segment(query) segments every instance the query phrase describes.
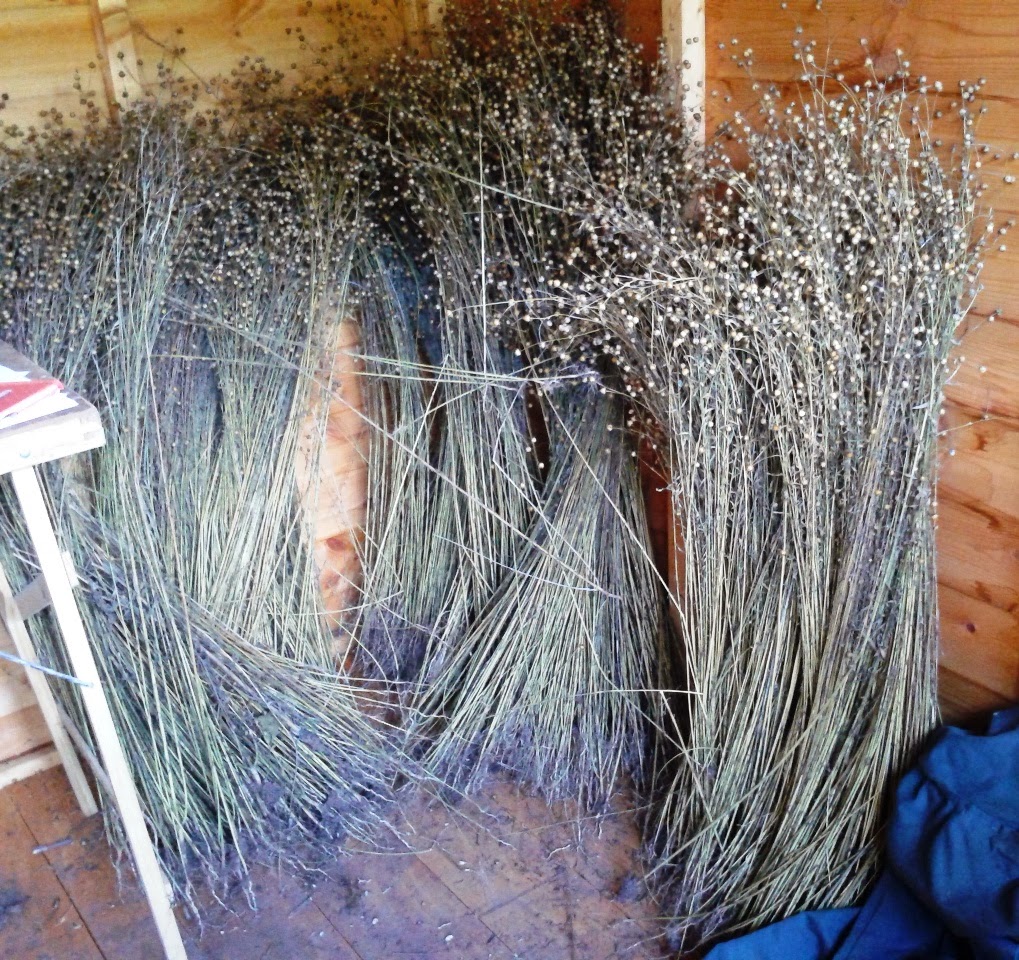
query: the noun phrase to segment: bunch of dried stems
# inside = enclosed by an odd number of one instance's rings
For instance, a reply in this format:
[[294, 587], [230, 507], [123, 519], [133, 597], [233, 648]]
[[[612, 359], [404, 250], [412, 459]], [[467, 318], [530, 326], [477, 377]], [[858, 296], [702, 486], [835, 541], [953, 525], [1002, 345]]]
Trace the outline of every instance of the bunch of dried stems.
[[[645, 792], [650, 877], [677, 946], [685, 949], [805, 908], [853, 903], [872, 878], [886, 791], [936, 719], [933, 500], [939, 413], [954, 338], [976, 286], [982, 246], [971, 87], [962, 88], [961, 143], [949, 153], [933, 139], [935, 90], [906, 71], [851, 82], [816, 68], [812, 44], [802, 45], [805, 97], [794, 102], [765, 89], [756, 116], [737, 116], [707, 148], [693, 150], [670, 109], [667, 74], [645, 66], [599, 2], [555, 13], [527, 0], [451, 6], [432, 54], [399, 56], [359, 79], [326, 71], [283, 96], [284, 78], [259, 65], [230, 81], [232, 99], [199, 109], [200, 88], [162, 74], [176, 98], [141, 105], [107, 128], [93, 109], [83, 138], [60, 129], [9, 141], [0, 157], [0, 333], [102, 406], [110, 444], [51, 480], [55, 508], [84, 580], [83, 605], [153, 835], [185, 896], [195, 875], [223, 884], [258, 856], [300, 861], [329, 856], [341, 835], [371, 838], [398, 781], [471, 792], [497, 767], [551, 798], [599, 811], [627, 775]], [[322, 437], [338, 333], [353, 316], [360, 322], [368, 485], [358, 602], [343, 614], [354, 643], [354, 673], [334, 662], [296, 470], [311, 404]], [[641, 478], [644, 454], [668, 476], [676, 527], [671, 582], [653, 560]], [[5, 519], [8, 560], [27, 555], [24, 532]]]

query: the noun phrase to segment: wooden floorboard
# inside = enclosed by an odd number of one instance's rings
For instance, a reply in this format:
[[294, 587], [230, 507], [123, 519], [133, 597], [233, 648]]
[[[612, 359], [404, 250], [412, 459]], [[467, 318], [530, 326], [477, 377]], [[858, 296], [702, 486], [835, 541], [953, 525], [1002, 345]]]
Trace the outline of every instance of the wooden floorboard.
[[[633, 814], [623, 809], [603, 821], [600, 830], [580, 829], [568, 810], [558, 809], [499, 784], [475, 804], [464, 803], [453, 809], [411, 798], [400, 807], [399, 831], [385, 840], [386, 852], [357, 852], [341, 856], [330, 871], [297, 876], [266, 868], [254, 869], [250, 890], [202, 901], [200, 922], [177, 911], [191, 960], [430, 960], [441, 957], [462, 960], [647, 960], [664, 956], [654, 905], [632, 881], [636, 871], [637, 834]], [[0, 864], [0, 956], [28, 960], [156, 960], [160, 955], [155, 929], [132, 870], [124, 863], [118, 879], [100, 817], [82, 818], [61, 769], [53, 769], [0, 791], [0, 831], [5, 843]], [[247, 894], [253, 895], [259, 909], [249, 908]], [[35, 854], [32, 849], [58, 844]]]
[[56, 960], [61, 957], [79, 960], [102, 960], [103, 955], [69, 895], [43, 855], [32, 852], [39, 844], [11, 794], [16, 787], [0, 792], [0, 842], [4, 851], [0, 867], [0, 957], [22, 960]]

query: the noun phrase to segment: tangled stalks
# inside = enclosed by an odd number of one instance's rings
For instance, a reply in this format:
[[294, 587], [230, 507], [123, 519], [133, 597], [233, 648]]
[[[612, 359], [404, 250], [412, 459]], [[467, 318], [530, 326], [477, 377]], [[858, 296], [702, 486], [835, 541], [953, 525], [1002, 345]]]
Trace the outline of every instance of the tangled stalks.
[[[971, 111], [977, 87], [962, 88], [961, 144], [947, 155], [932, 133], [939, 90], [907, 74], [847, 81], [816, 68], [805, 45], [803, 101], [764, 91], [756, 117], [737, 116], [703, 152], [693, 151], [668, 106], [667, 76], [644, 66], [600, 3], [555, 15], [526, 0], [449, 8], [442, 45], [426, 58], [397, 57], [358, 83], [305, 85], [292, 100], [278, 98], [279, 78], [261, 69], [235, 83], [235, 106], [202, 113], [189, 100], [127, 113], [118, 128], [52, 134], [5, 149], [0, 166], [0, 323], [3, 335], [103, 407], [110, 445], [49, 480], [87, 590], [86, 615], [153, 835], [185, 895], [195, 868], [217, 884], [245, 871], [249, 857], [327, 857], [341, 834], [370, 838], [398, 777], [476, 791], [492, 768], [505, 768], [547, 796], [598, 810], [627, 775], [653, 798], [646, 824], [649, 873], [677, 948], [688, 949], [803, 909], [854, 903], [873, 876], [886, 792], [936, 718], [933, 499], [938, 418], [953, 340], [976, 286], [982, 247]], [[358, 604], [346, 612], [358, 677], [334, 662], [294, 468], [312, 394], [337, 394], [327, 374], [340, 322], [360, 320], [369, 487]], [[668, 475], [676, 532], [669, 584], [652, 561], [641, 476], [647, 450]], [[26, 553], [23, 533], [6, 520], [14, 557]]]
[[[652, 875], [665, 896], [676, 946], [685, 948], [805, 909], [854, 904], [873, 876], [886, 793], [936, 720], [937, 619], [934, 570], [933, 497], [938, 420], [954, 337], [975, 290], [983, 232], [979, 227], [971, 113], [961, 110], [962, 144], [945, 164], [935, 148], [929, 91], [911, 92], [907, 72], [854, 86], [808, 68], [808, 95], [800, 108], [766, 93], [757, 118], [736, 117], [728, 129], [731, 141], [710, 149], [697, 193], [701, 200], [693, 223], [675, 209], [660, 217], [617, 197], [607, 198], [588, 226], [606, 270], [589, 274], [577, 299], [583, 321], [601, 326], [600, 347], [612, 357], [661, 442], [670, 469], [677, 524], [675, 607], [680, 628], [682, 673], [690, 694], [676, 721], [674, 754], [658, 770], [662, 809], [651, 824]], [[733, 167], [732, 154], [746, 156], [745, 167]]]

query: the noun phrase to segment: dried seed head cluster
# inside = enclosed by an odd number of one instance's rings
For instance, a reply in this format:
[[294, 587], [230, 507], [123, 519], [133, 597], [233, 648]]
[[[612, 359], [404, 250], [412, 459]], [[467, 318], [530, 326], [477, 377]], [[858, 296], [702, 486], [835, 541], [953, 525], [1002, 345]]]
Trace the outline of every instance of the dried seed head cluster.
[[442, 55], [420, 63], [400, 60], [383, 71], [365, 100], [365, 122], [379, 148], [380, 190], [375, 202], [404, 242], [417, 243], [423, 228], [438, 279], [458, 269], [453, 254], [436, 253], [451, 222], [464, 222], [484, 243], [477, 300], [483, 296], [488, 324], [503, 341], [533, 362], [548, 360], [554, 367], [573, 361], [588, 362], [589, 351], [558, 316], [561, 302], [571, 303], [582, 267], [590, 260], [587, 237], [576, 228], [584, 213], [607, 192], [654, 211], [683, 204], [688, 176], [684, 176], [685, 141], [661, 91], [664, 81], [616, 32], [614, 19], [603, 4], [582, 4], [571, 16], [555, 15], [526, 0], [498, 0], [473, 8], [452, 8], [444, 28]]
[[[364, 710], [372, 693], [335, 669], [294, 468], [306, 440], [309, 396], [347, 311], [352, 252], [358, 232], [358, 158], [330, 100], [278, 101], [274, 79], [257, 70], [233, 82], [240, 99], [215, 111], [201, 110], [197, 91], [165, 76], [164, 102], [141, 103], [110, 126], [91, 125], [78, 137], [59, 127], [9, 140], [0, 162], [0, 333], [101, 406], [109, 443], [67, 477], [57, 469], [49, 476], [84, 586], [83, 610], [128, 751], [140, 797], [167, 873], [187, 902], [200, 880], [220, 888], [245, 877], [251, 861], [333, 859], [338, 839], [350, 834], [370, 839], [392, 785], [398, 752], [387, 729]], [[8, 509], [6, 549], [28, 552], [24, 531], [13, 528]], [[50, 636], [37, 638], [49, 657], [60, 663], [60, 644]]]
[[938, 418], [953, 339], [973, 297], [987, 231], [977, 212], [979, 191], [970, 86], [962, 89], [959, 146], [946, 159], [934, 136], [936, 95], [902, 69], [892, 77], [853, 85], [813, 69], [809, 53], [803, 60], [806, 96], [795, 104], [763, 91], [757, 117], [735, 116], [696, 172], [695, 203], [656, 214], [611, 192], [590, 210], [586, 227], [596, 263], [558, 317], [611, 363], [658, 439], [669, 467], [678, 521], [676, 608], [681, 626], [683, 673], [693, 694], [677, 723], [678, 755], [663, 761], [664, 804], [652, 826], [652, 847], [677, 946], [685, 948], [804, 909], [853, 903], [872, 876], [885, 792], [935, 720], [936, 606], [934, 596], [933, 495]]

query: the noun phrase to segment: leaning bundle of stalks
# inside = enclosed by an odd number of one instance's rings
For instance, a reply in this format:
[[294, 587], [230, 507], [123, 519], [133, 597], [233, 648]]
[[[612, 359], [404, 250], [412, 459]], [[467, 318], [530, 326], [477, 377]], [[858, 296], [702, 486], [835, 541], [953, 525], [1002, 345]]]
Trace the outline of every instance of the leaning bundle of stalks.
[[[421, 62], [400, 57], [381, 72], [376, 84], [365, 93], [360, 110], [366, 145], [383, 188], [374, 196], [375, 218], [399, 248], [418, 260], [413, 271], [424, 286], [413, 305], [402, 304], [393, 279], [385, 280], [381, 308], [364, 311], [366, 347], [381, 346], [389, 352], [368, 358], [375, 374], [364, 386], [378, 425], [368, 464], [371, 475], [391, 478], [390, 465], [405, 459], [397, 485], [370, 502], [365, 601], [367, 616], [360, 640], [361, 660], [402, 665], [394, 674], [404, 680], [429, 676], [493, 592], [529, 523], [536, 492], [535, 459], [526, 412], [522, 366], [489, 331], [487, 273], [491, 254], [473, 221], [478, 204], [487, 202], [481, 183], [501, 158], [513, 171], [502, 170], [505, 191], [521, 160], [509, 121], [493, 120], [493, 114], [526, 75], [512, 59], [498, 56], [488, 63], [468, 37], [483, 42], [489, 31], [478, 32], [467, 8], [452, 7], [445, 21], [443, 55]], [[532, 62], [544, 45], [526, 34], [527, 22], [520, 18], [506, 37], [509, 47], [526, 49]], [[407, 551], [402, 526], [426, 532], [420, 548]], [[523, 12], [523, 4], [494, 4], [496, 13]], [[407, 310], [419, 317], [408, 342]], [[388, 278], [393, 270], [377, 263], [376, 277]], [[542, 16], [540, 31], [547, 31], [550, 19]]]
[[428, 309], [421, 299], [428, 291], [407, 263], [398, 261], [391, 251], [379, 248], [366, 255], [360, 275], [359, 315], [365, 379], [362, 391], [370, 433], [367, 463], [367, 495], [359, 618], [352, 631], [358, 639], [355, 654], [361, 672], [404, 683], [418, 676], [432, 636], [441, 628], [445, 599], [459, 562], [454, 541], [435, 535], [444, 499], [435, 465], [436, 434], [442, 419], [437, 409], [441, 393], [427, 358], [438, 353]]
[[[252, 858], [295, 861], [335, 856], [338, 837], [372, 835], [395, 773], [392, 737], [371, 714], [371, 693], [337, 672], [319, 595], [295, 468], [313, 379], [329, 368], [337, 325], [344, 317], [357, 213], [355, 164], [328, 123], [291, 138], [292, 113], [233, 118], [226, 134], [200, 139], [182, 110], [142, 108], [79, 145], [58, 138], [27, 158], [10, 157], [13, 190], [5, 196], [4, 336], [98, 399], [109, 439], [68, 481], [54, 472], [61, 524], [85, 586], [83, 611], [147, 818], [168, 874], [187, 899], [196, 876], [218, 886], [243, 877]], [[43, 245], [27, 255], [16, 241], [27, 229]], [[37, 170], [60, 171], [63, 190], [50, 189]], [[43, 646], [60, 662], [52, 636]]]
[[[485, 243], [471, 226], [471, 213], [460, 205], [458, 196], [441, 180], [433, 184], [434, 197], [452, 224], [434, 246], [438, 266], [439, 330], [443, 358], [435, 373], [437, 389], [441, 392], [442, 425], [437, 462], [443, 500], [436, 535], [457, 545], [458, 575], [446, 599], [446, 629], [429, 652], [425, 677], [440, 667], [468, 624], [479, 614], [508, 570], [512, 569], [519, 546], [532, 517], [538, 495], [537, 458], [526, 375], [521, 363], [489, 330], [487, 297], [484, 287]], [[439, 223], [430, 220], [427, 225], [438, 239]]]
[[954, 336], [974, 290], [977, 255], [972, 121], [964, 106], [961, 149], [942, 164], [931, 133], [933, 109], [923, 82], [917, 95], [904, 72], [853, 87], [811, 72], [808, 95], [800, 107], [765, 94], [758, 124], [738, 116], [729, 130], [747, 166], [735, 170], [723, 148], [708, 159], [698, 221], [686, 223], [680, 211], [658, 220], [612, 196], [590, 226], [607, 263], [629, 262], [628, 274], [591, 274], [584, 317], [623, 372], [661, 439], [670, 470], [677, 525], [675, 602], [688, 700], [677, 716], [673, 756], [660, 768], [661, 807], [652, 827], [653, 878], [663, 892], [677, 945], [685, 948], [804, 909], [852, 904], [870, 882], [887, 789], [935, 720], [936, 611], [933, 536], [933, 494], [938, 415]]
[[[620, 38], [605, 7], [593, 4], [559, 15], [527, 2], [510, 1], [453, 8], [446, 23], [442, 53], [420, 64], [401, 63], [383, 72], [363, 103], [364, 131], [373, 132], [383, 187], [376, 214], [399, 242], [416, 252], [433, 285], [439, 359], [428, 373], [433, 414], [435, 496], [423, 501], [436, 540], [455, 545], [439, 620], [413, 626], [435, 631], [420, 672], [422, 724], [412, 723], [412, 739], [440, 738], [426, 753], [436, 769], [471, 787], [496, 760], [515, 769], [552, 797], [579, 796], [594, 806], [606, 798], [626, 759], [644, 757], [646, 694], [662, 677], [661, 606], [649, 557], [638, 473], [620, 427], [618, 401], [570, 374], [549, 307], [570, 295], [579, 250], [573, 207], [587, 202], [580, 178], [565, 175], [579, 166], [600, 183], [631, 193], [648, 155], [681, 148], [659, 98], [647, 93], [648, 70]], [[529, 381], [536, 371], [563, 382], [555, 402], [533, 403]], [[518, 672], [501, 678], [496, 665], [508, 661], [544, 680], [525, 686], [527, 703], [512, 703], [522, 690]], [[562, 620], [535, 634], [525, 618], [539, 609], [563, 610]], [[576, 531], [567, 511], [592, 516], [589, 528]], [[399, 545], [391, 565], [420, 563]], [[620, 598], [630, 590], [639, 601], [639, 612]], [[604, 477], [604, 463], [620, 464], [618, 476]], [[432, 586], [443, 573], [427, 571]]]
[[535, 519], [517, 549], [514, 564], [421, 699], [420, 722], [436, 729], [424, 762], [447, 782], [466, 789], [484, 780], [493, 764], [505, 768], [551, 799], [578, 799], [584, 809], [598, 808], [611, 796], [623, 774], [642, 775], [648, 735], [647, 707], [662, 679], [664, 602], [652, 569], [639, 473], [620, 400], [578, 373], [574, 382], [545, 383], [540, 389], [549, 425], [548, 474]]
[[[533, 445], [527, 420], [527, 384], [510, 352], [487, 331], [480, 255], [466, 229], [438, 225], [438, 216], [426, 225], [435, 232], [435, 257], [445, 271], [426, 293], [436, 297], [435, 305], [421, 304], [418, 284], [410, 298], [397, 270], [385, 257], [374, 257], [375, 275], [362, 303], [367, 379], [364, 386], [373, 438], [369, 453], [370, 485], [358, 661], [392, 679], [415, 681], [430, 676], [486, 601], [513, 558], [518, 540], [528, 526], [536, 495]], [[443, 216], [467, 224], [454, 192], [447, 195]]]

